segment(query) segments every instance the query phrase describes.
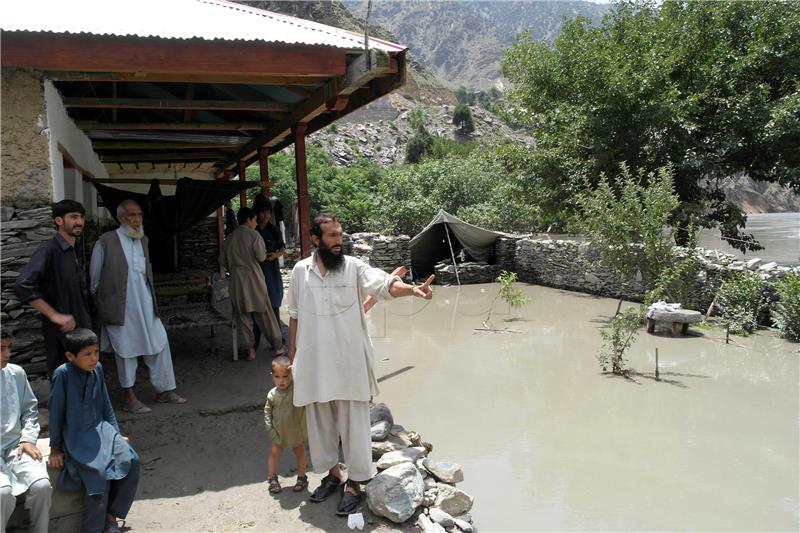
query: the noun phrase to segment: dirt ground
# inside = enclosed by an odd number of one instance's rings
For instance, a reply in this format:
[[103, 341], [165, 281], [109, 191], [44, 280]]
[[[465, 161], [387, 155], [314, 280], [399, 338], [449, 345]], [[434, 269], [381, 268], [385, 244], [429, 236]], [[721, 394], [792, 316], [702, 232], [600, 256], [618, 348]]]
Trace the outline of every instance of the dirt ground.
[[[215, 338], [210, 337], [210, 328], [192, 329], [169, 333], [178, 391], [190, 400], [184, 405], [153, 404], [155, 392], [146, 380], [146, 372], [141, 363], [136, 388], [137, 396], [154, 408], [150, 414], [136, 415], [122, 412], [113, 361], [104, 357], [103, 362], [121, 428], [141, 457], [143, 466], [137, 497], [125, 525], [133, 532], [243, 531], [261, 532], [322, 531], [348, 531], [346, 517], [335, 516], [337, 496], [319, 504], [310, 503], [309, 496], [324, 474], [309, 473], [310, 488], [301, 494], [290, 491], [296, 477], [296, 462], [291, 450], [285, 450], [279, 465], [279, 477], [284, 490], [275, 497], [267, 492], [266, 473], [269, 444], [263, 422], [263, 405], [271, 383], [268, 374], [270, 357], [263, 343], [254, 362], [232, 361], [230, 328], [218, 325]], [[416, 531], [412, 526], [395, 524], [371, 514], [364, 503], [365, 531]]]

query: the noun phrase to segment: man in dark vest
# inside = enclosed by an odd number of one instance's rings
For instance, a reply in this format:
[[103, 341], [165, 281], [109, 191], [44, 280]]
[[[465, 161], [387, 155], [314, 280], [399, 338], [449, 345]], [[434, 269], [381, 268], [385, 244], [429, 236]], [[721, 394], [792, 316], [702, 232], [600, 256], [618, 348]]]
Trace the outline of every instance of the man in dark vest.
[[138, 357], [142, 355], [149, 370], [150, 381], [157, 392], [156, 401], [162, 403], [185, 403], [186, 399], [175, 393], [176, 386], [169, 345], [165, 328], [159, 319], [147, 238], [144, 234], [142, 209], [134, 200], [125, 200], [117, 207], [117, 218], [120, 224], [119, 229], [102, 234], [93, 250], [90, 267], [91, 281], [91, 292], [95, 294], [101, 326], [101, 351], [114, 351], [121, 387], [127, 392], [123, 410], [135, 413], [146, 413], [152, 411], [135, 396], [134, 388]]

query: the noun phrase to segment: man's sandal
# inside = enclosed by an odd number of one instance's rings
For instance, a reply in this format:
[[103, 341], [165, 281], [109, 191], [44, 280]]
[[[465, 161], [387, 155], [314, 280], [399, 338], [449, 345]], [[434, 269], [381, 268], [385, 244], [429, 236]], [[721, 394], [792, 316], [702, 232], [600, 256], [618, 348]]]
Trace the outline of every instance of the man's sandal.
[[132, 401], [123, 403], [122, 410], [125, 412], [137, 414], [144, 414], [149, 413], [153, 410], [147, 406], [139, 400], [137, 399]]
[[342, 485], [341, 481], [335, 476], [329, 474], [323, 478], [320, 485], [314, 490], [310, 497], [311, 502], [318, 503], [323, 501], [336, 492], [338, 488]]
[[278, 475], [273, 475], [268, 478], [268, 491], [272, 494], [276, 494], [281, 492], [282, 488], [278, 480]]
[[308, 487], [308, 479], [306, 475], [298, 475], [297, 480], [295, 484], [292, 489], [295, 492], [300, 492], [304, 490]]
[[156, 402], [161, 403], [182, 404], [187, 402], [187, 399], [183, 397], [178, 394], [173, 390], [157, 394], [156, 398]]
[[[337, 508], [336, 515], [345, 516], [356, 512], [361, 502], [363, 491], [359, 488], [357, 486], [356, 482], [348, 479], [344, 485], [342, 497]], [[348, 491], [348, 487], [354, 491], [358, 491], [356, 495]]]

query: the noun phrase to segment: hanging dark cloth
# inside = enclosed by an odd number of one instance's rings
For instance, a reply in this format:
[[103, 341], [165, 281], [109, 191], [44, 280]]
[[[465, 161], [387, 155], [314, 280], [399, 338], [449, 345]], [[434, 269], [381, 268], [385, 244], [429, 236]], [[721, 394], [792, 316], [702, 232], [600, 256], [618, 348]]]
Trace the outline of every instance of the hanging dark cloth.
[[206, 180], [195, 180], [185, 177], [177, 181], [175, 196], [163, 196], [157, 179], [153, 179], [147, 194], [138, 193], [117, 189], [98, 183], [92, 183], [100, 195], [106, 208], [116, 217], [116, 209], [123, 200], [132, 199], [139, 204], [143, 212], [143, 220], [145, 231], [150, 240], [156, 242], [170, 238], [188, 229], [197, 222], [208, 216], [230, 199], [249, 187], [258, 186], [259, 182], [244, 182], [237, 180], [216, 181]]

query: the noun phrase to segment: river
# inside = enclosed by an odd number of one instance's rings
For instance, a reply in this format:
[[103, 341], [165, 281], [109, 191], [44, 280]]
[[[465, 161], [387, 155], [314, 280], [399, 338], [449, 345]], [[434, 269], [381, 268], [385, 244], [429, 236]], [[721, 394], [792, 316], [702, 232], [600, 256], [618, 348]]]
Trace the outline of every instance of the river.
[[703, 230], [700, 239], [700, 244], [706, 248], [719, 250], [735, 254], [746, 259], [758, 257], [765, 262], [774, 261], [781, 265], [800, 265], [800, 213], [763, 213], [748, 215], [745, 232], [753, 235], [765, 249], [744, 254], [734, 249], [726, 242], [722, 240], [718, 229], [708, 230]]
[[[800, 518], [799, 490], [800, 484], [800, 354], [797, 346], [767, 331], [725, 345], [722, 332], [691, 328], [689, 337], [673, 338], [667, 332], [641, 333], [630, 353], [630, 366], [640, 373], [635, 382], [601, 373], [594, 356], [601, 341], [599, 331], [616, 309], [616, 300], [523, 284], [519, 285], [532, 302], [512, 314], [504, 303], [495, 303], [492, 324], [517, 331], [505, 334], [478, 332], [498, 286], [436, 287], [434, 300], [402, 299], [380, 304], [369, 316], [381, 393], [377, 398], [391, 407], [396, 421], [434, 444], [433, 459], [460, 462], [466, 479], [458, 486], [476, 498], [472, 513], [478, 528], [485, 531], [578, 530], [684, 530], [797, 531]], [[662, 381], [653, 379], [657, 347]]]

